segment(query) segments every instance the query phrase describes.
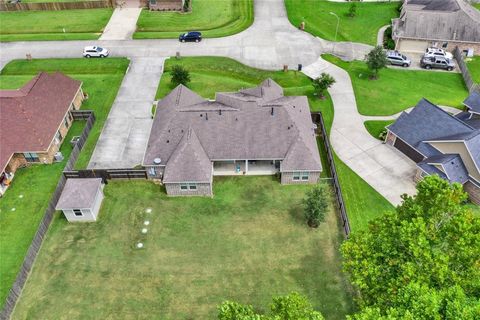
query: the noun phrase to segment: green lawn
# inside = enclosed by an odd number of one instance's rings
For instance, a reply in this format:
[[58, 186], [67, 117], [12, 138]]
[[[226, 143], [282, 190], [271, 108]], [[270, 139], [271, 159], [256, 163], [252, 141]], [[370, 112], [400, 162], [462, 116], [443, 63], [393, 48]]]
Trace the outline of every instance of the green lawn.
[[378, 139], [379, 139], [379, 135], [384, 131], [385, 127], [389, 125], [394, 122], [393, 120], [389, 120], [385, 121], [381, 120], [373, 120], [369, 121], [365, 121], [364, 124], [368, 132], [374, 137]]
[[[267, 71], [251, 68], [231, 59], [212, 57], [191, 57], [178, 60], [172, 58], [166, 61], [164, 74], [161, 79], [157, 94], [158, 99], [172, 91], [170, 71], [173, 65], [180, 64], [190, 71], [192, 81], [188, 86], [193, 90], [206, 98], [214, 98], [215, 92], [224, 91], [235, 91], [242, 88], [252, 87], [257, 85], [266, 78], [270, 77], [284, 87], [286, 95], [306, 95], [309, 99], [310, 106], [312, 111], [321, 111], [328, 131], [330, 131], [334, 112], [331, 99], [320, 100], [314, 96], [310, 79], [303, 74], [295, 71], [290, 71], [286, 73], [282, 71]], [[339, 168], [339, 176], [346, 201], [352, 229], [356, 230], [365, 226], [368, 219], [378, 216], [393, 207], [390, 203], [373, 189], [362, 179], [337, 159], [336, 163]], [[323, 161], [325, 166], [325, 155], [321, 154]], [[323, 177], [327, 173], [325, 169]]]
[[375, 45], [377, 41], [377, 34], [379, 29], [383, 26], [391, 23], [391, 19], [397, 17], [399, 14], [398, 10], [399, 2], [387, 3], [362, 3], [356, 2], [357, 8], [357, 15], [353, 18], [348, 17], [347, 14], [350, 7], [349, 3], [330, 2], [325, 0], [304, 0], [300, 2], [297, 0], [285, 0], [285, 4], [290, 22], [295, 26], [298, 27], [302, 21], [305, 22], [305, 30], [317, 36], [327, 40], [335, 40], [335, 34], [337, 26], [337, 18], [329, 12], [335, 13], [340, 19], [338, 30], [337, 41], [351, 41]]
[[473, 79], [476, 83], [480, 83], [480, 56], [475, 56], [472, 58], [468, 58], [467, 61], [467, 66], [471, 75]]
[[192, 3], [192, 11], [188, 13], [166, 12], [143, 10], [137, 23], [137, 32], [132, 36], [136, 39], [163, 38], [177, 38], [181, 32], [190, 31], [201, 31], [203, 37], [221, 37], [234, 34], [242, 31], [250, 26], [253, 22], [253, 0], [194, 0]]
[[[83, 129], [85, 122], [75, 122], [67, 136], [61, 150], [65, 157], [65, 161], [51, 165], [34, 165], [28, 168], [18, 169], [12, 184], [0, 202], [0, 300], [2, 304], [14, 280], [39, 223], [46, 208], [70, 153], [71, 149], [69, 142], [73, 135], [79, 135]], [[83, 81], [83, 91], [89, 94], [89, 99], [83, 102], [82, 109], [90, 109], [95, 111], [97, 119], [79, 159], [79, 166], [86, 166], [104, 123], [122, 79], [128, 63], [127, 59], [109, 59], [96, 60], [76, 59], [45, 59], [29, 61], [19, 60], [10, 62], [0, 73], [0, 88], [5, 89], [18, 88], [29, 80], [41, 70], [46, 71], [60, 70], [76, 79]]]
[[370, 116], [391, 115], [395, 114], [410, 107], [415, 106], [421, 98], [426, 98], [436, 104], [460, 108], [463, 108], [462, 102], [468, 95], [462, 76], [458, 73], [404, 70], [404, 69], [389, 68], [381, 70], [377, 80], [369, 80], [370, 73], [365, 63], [360, 61], [345, 62], [331, 55], [322, 55], [324, 59], [333, 63], [347, 71], [351, 77], [358, 109], [361, 114]]
[[42, 11], [30, 11], [0, 12], [0, 41], [16, 41], [39, 40], [80, 40], [97, 39], [108, 22], [113, 10], [111, 9], [84, 9], [80, 10]]
[[[214, 198], [189, 197], [167, 197], [160, 187], [148, 181], [111, 181], [105, 188], [105, 198], [97, 223], [69, 224], [60, 213], [56, 216], [12, 319], [43, 318], [94, 319], [150, 319], [158, 317], [162, 319], [215, 319], [216, 306], [226, 299], [252, 304], [260, 310], [269, 304], [272, 296], [297, 291], [306, 295], [327, 319], [345, 319], [345, 315], [354, 311], [351, 289], [341, 271], [339, 245], [343, 239], [334, 209], [329, 212], [325, 222], [317, 229], [308, 228], [303, 218], [301, 203], [308, 186], [282, 186], [274, 177], [230, 177], [214, 179]], [[147, 235], [141, 234], [145, 219], [150, 222]], [[135, 249], [138, 242], [144, 243], [144, 249]], [[144, 211], [148, 208], [152, 209], [150, 215]]]
[[479, 10], [480, 10], [480, 3], [477, 3], [475, 4], [472, 5]]

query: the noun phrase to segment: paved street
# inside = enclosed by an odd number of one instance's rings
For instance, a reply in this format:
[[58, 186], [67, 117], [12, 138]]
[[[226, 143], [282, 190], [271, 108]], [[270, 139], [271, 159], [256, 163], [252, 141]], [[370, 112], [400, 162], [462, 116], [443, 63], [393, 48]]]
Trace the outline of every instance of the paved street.
[[[314, 77], [319, 75], [322, 70], [331, 73], [338, 82], [330, 89], [335, 109], [335, 115], [331, 136], [332, 144], [338, 156], [358, 174], [391, 202], [395, 204], [399, 203], [399, 195], [406, 192], [411, 194], [414, 190], [414, 185], [411, 179], [413, 164], [399, 153], [370, 136], [363, 125], [363, 119], [358, 113], [348, 72], [318, 58], [323, 53], [335, 54], [345, 60], [362, 59], [372, 47], [367, 45], [347, 42], [334, 43], [315, 37], [292, 26], [288, 20], [283, 0], [255, 0], [255, 20], [252, 26], [241, 33], [223, 38], [205, 39], [200, 43], [180, 43], [177, 39], [155, 40], [114, 40], [80, 41], [13, 42], [0, 44], [0, 68], [13, 59], [24, 59], [27, 53], [31, 53], [33, 58], [69, 58], [80, 57], [84, 46], [96, 44], [108, 48], [112, 56], [129, 57], [132, 61], [132, 66], [123, 83], [88, 167], [94, 168], [107, 167], [130, 167], [140, 163], [151, 122], [150, 118], [150, 110], [161, 73], [164, 57], [174, 56], [178, 51], [183, 56], [223, 56], [232, 58], [252, 67], [276, 70], [280, 69], [285, 65], [296, 69], [298, 64], [306, 65], [305, 73]], [[146, 61], [154, 62], [152, 68], [145, 68]]]

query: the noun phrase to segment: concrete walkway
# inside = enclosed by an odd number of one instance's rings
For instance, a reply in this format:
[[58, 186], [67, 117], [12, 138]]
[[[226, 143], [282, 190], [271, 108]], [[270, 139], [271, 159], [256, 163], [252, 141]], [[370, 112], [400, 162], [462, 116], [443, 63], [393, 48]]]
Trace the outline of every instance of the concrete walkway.
[[116, 8], [113, 13], [99, 40], [125, 40], [132, 39], [132, 36], [136, 29], [136, 24], [140, 14], [142, 10], [141, 8]]
[[385, 31], [391, 25], [386, 25], [382, 27], [381, 27], [378, 32], [377, 35], [377, 46], [383, 46], [384, 35]]
[[329, 73], [336, 79], [336, 83], [328, 90], [331, 96], [334, 105], [335, 113], [330, 136], [331, 143], [338, 157], [378, 192], [384, 196], [388, 201], [395, 205], [401, 202], [400, 195], [404, 193], [415, 194], [415, 185], [413, 181], [415, 170], [415, 163], [392, 147], [384, 144], [370, 135], [364, 126], [362, 117], [358, 112], [354, 93], [349, 74], [344, 70], [320, 58], [316, 62], [306, 67], [303, 72], [311, 78], [316, 78], [323, 72]]
[[152, 123], [151, 111], [159, 81], [162, 74], [165, 58], [132, 58], [128, 71], [123, 80], [120, 88], [91, 158], [88, 168], [92, 169], [97, 168], [107, 169], [114, 168], [132, 168], [142, 163], [143, 158]]

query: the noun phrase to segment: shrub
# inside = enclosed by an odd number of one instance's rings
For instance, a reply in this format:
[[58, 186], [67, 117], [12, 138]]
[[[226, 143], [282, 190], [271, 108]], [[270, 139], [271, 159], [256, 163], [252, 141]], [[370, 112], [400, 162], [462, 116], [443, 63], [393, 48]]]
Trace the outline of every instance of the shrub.
[[325, 90], [332, 86], [336, 81], [335, 80], [332, 76], [326, 73], [322, 73], [318, 78], [314, 79], [312, 84], [314, 88], [315, 91], [320, 98], [323, 98]]
[[304, 200], [304, 211], [305, 217], [309, 226], [313, 228], [316, 228], [321, 224], [319, 223], [324, 221], [326, 212], [328, 208], [328, 190], [326, 184], [321, 183], [315, 186], [308, 192], [306, 197]]
[[171, 82], [173, 86], [177, 86], [181, 84], [186, 86], [190, 81], [191, 81], [189, 72], [183, 66], [179, 65], [174, 65], [172, 68], [171, 72], [172, 78], [171, 77]]

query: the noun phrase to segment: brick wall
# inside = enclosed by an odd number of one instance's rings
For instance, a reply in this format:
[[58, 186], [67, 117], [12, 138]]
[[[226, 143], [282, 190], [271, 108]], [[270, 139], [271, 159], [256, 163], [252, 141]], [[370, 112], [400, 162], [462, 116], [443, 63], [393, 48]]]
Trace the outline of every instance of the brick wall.
[[5, 172], [10, 173], [14, 173], [18, 168], [27, 166], [28, 164], [23, 155], [24, 154], [14, 154], [12, 157], [5, 170]]
[[166, 183], [165, 185], [167, 194], [170, 196], [211, 196], [213, 195], [212, 190], [212, 184], [210, 183], [197, 183], [197, 190], [187, 190], [185, 191], [180, 189], [180, 183]]
[[78, 92], [73, 101], [74, 109], [75, 110], [79, 110], [84, 99], [84, 96], [82, 88], [80, 88], [79, 92]]
[[396, 138], [396, 136], [390, 131], [389, 130], [385, 141], [386, 143], [387, 144], [393, 146], [395, 142]]
[[320, 176], [320, 172], [309, 172], [308, 178], [310, 179], [306, 180], [293, 180], [294, 172], [282, 172], [281, 175], [281, 184], [312, 184], [317, 183]]
[[149, 6], [150, 10], [167, 11], [182, 11], [183, 9], [183, 0], [157, 0], [155, 4], [150, 4], [149, 2]]

